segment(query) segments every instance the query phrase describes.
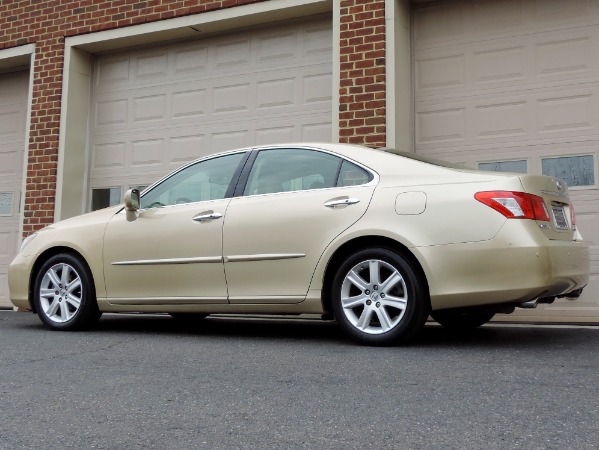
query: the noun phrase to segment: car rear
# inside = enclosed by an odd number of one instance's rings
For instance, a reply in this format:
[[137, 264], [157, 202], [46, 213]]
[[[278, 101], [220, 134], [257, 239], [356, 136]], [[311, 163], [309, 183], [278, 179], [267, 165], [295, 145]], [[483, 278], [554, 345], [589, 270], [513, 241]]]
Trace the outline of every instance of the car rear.
[[576, 217], [565, 182], [550, 176], [476, 171], [410, 154], [400, 154], [410, 160], [398, 162], [405, 167], [401, 175], [383, 175], [380, 188], [398, 193], [395, 208], [398, 215], [398, 203], [404, 192], [422, 192], [426, 206], [417, 214], [399, 216], [397, 223], [397, 233], [420, 261], [429, 283], [432, 308], [437, 309], [499, 304], [524, 305], [538, 302], [550, 302], [557, 297], [577, 297], [589, 280], [589, 242], [583, 240], [576, 227]]

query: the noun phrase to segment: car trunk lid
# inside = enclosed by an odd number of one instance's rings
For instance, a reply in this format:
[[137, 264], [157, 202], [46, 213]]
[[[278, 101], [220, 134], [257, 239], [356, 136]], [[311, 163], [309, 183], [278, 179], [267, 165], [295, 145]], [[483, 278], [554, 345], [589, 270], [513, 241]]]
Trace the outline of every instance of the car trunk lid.
[[556, 240], [574, 240], [576, 235], [576, 225], [572, 223], [574, 218], [573, 209], [569, 196], [566, 182], [560, 179], [554, 177], [537, 175], [523, 175], [519, 177], [526, 192], [543, 198], [550, 220], [549, 222], [537, 221], [542, 231], [549, 239]]

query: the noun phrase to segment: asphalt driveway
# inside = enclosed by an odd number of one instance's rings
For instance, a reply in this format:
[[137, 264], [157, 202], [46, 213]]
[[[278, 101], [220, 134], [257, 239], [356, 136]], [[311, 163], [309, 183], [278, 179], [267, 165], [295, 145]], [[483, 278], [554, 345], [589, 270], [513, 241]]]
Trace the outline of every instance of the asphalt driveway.
[[167, 316], [105, 315], [92, 332], [48, 332], [33, 314], [4, 311], [0, 313], [0, 402], [1, 408], [0, 449], [36, 448], [165, 449], [215, 448], [345, 448], [578, 448], [597, 448], [599, 441], [599, 328], [487, 325], [465, 336], [452, 334], [436, 325], [428, 324], [418, 340], [408, 346], [387, 348], [361, 347], [345, 339], [333, 323], [304, 320], [243, 320], [236, 318], [210, 318], [185, 328]]

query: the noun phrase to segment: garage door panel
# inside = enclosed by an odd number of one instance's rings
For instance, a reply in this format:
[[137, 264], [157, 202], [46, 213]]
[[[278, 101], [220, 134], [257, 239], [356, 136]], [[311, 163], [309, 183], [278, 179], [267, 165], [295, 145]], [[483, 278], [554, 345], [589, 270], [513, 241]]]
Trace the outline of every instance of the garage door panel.
[[293, 25], [249, 33], [249, 37], [232, 36], [211, 38], [201, 41], [194, 41], [167, 47], [127, 51], [117, 54], [101, 56], [101, 63], [96, 66], [94, 80], [94, 89], [97, 94], [130, 87], [143, 88], [159, 85], [171, 85], [175, 82], [195, 81], [199, 78], [217, 79], [234, 78], [240, 73], [252, 75], [270, 70], [277, 71], [285, 70], [293, 72], [305, 68], [307, 64], [316, 64], [325, 62], [330, 69], [332, 50], [332, 32], [330, 20], [320, 20], [314, 24]]
[[2, 141], [3, 147], [0, 147], [0, 175], [5, 176], [12, 176], [16, 172], [20, 173], [22, 170], [23, 157], [22, 152], [18, 151], [12, 151], [11, 149], [16, 147], [18, 144], [22, 144], [22, 142], [13, 144]]
[[[583, 1], [573, 2], [524, 0], [517, 2], [454, 0], [415, 6], [413, 43], [415, 90], [415, 145], [417, 153], [443, 158], [471, 167], [497, 170], [508, 167], [534, 174], [543, 173], [565, 178], [571, 186], [571, 197], [577, 212], [578, 227], [585, 239], [591, 242], [591, 281], [578, 302], [559, 301], [530, 312], [523, 311], [509, 318], [556, 320], [599, 320], [599, 197], [597, 164], [599, 144], [599, 63], [595, 50], [599, 45], [599, 2]], [[508, 15], [517, 16], [518, 20], [504, 20]]]
[[10, 306], [7, 278], [8, 265], [16, 253], [18, 243], [20, 190], [22, 182], [25, 141], [25, 134], [29, 76], [28, 72], [17, 72], [0, 76], [0, 307]]
[[190, 160], [222, 150], [252, 145], [291, 141], [330, 141], [332, 137], [332, 30], [330, 18], [306, 23], [297, 23], [153, 48], [138, 49], [96, 57], [94, 72], [93, 113], [89, 181], [90, 189], [113, 188], [121, 193], [130, 186], [145, 185]]
[[258, 118], [247, 122], [245, 129], [240, 130], [238, 126], [220, 122], [207, 122], [200, 127], [206, 133], [191, 134], [187, 128], [160, 128], [144, 134], [145, 139], [132, 139], [129, 133], [98, 136], [93, 145], [90, 166], [91, 187], [105, 186], [105, 179], [119, 171], [123, 172], [128, 179], [130, 174], [135, 175], [145, 170], [149, 172], [146, 182], [153, 181], [152, 175], [163, 174], [178, 167], [185, 162], [219, 151], [251, 145], [265, 145], [279, 142], [314, 141], [329, 141], [332, 132], [330, 119], [318, 121], [313, 117], [306, 117], [299, 114], [271, 120], [266, 123]]
[[5, 105], [4, 107], [0, 107], [0, 136], [4, 139], [14, 139], [21, 136], [24, 131], [24, 121], [22, 117], [21, 111], [18, 110], [19, 105]]
[[560, 0], [470, 0], [458, 2], [451, 0], [418, 5], [414, 12], [414, 40], [417, 48], [425, 46], [461, 44], [501, 38], [521, 34], [539, 34], [550, 28], [555, 31], [586, 26], [595, 23], [595, 19], [599, 13], [599, 4], [592, 0], [576, 0], [572, 2]]
[[266, 121], [281, 115], [296, 115], [298, 111], [307, 116], [318, 114], [325, 115], [330, 122], [332, 76], [327, 67], [318, 65], [310, 70], [297, 71], [291, 76], [286, 76], [285, 70], [275, 74], [265, 73], [260, 81], [249, 83], [220, 82], [218, 86], [213, 86], [203, 80], [200, 89], [197, 82], [178, 85], [174, 91], [165, 93], [163, 85], [141, 90], [120, 91], [97, 95], [94, 107], [94, 136], [111, 135], [124, 131], [134, 133], [147, 129], [166, 128], [203, 124], [220, 121], [225, 122], [244, 120], [251, 116]]
[[580, 89], [578, 85], [536, 89], [523, 92], [473, 96], [465, 96], [460, 99], [450, 96], [438, 96], [436, 100], [427, 99], [417, 100], [415, 113], [416, 131], [416, 143], [423, 152], [429, 147], [433, 148], [441, 144], [452, 146], [482, 145], [486, 142], [520, 142], [525, 141], [530, 144], [537, 144], [543, 142], [553, 142], [557, 139], [578, 141], [583, 135], [585, 140], [599, 139], [599, 84], [595, 87]]
[[593, 57], [595, 48], [599, 45], [599, 30], [591, 27], [581, 29], [571, 29], [541, 33], [532, 37], [528, 31], [523, 35], [463, 44], [423, 47], [417, 50], [414, 63], [415, 67], [415, 91], [419, 98], [430, 95], [466, 93], [468, 94], [517, 89], [521, 90], [562, 83], [570, 83], [575, 80], [582, 83], [599, 81], [599, 62]]

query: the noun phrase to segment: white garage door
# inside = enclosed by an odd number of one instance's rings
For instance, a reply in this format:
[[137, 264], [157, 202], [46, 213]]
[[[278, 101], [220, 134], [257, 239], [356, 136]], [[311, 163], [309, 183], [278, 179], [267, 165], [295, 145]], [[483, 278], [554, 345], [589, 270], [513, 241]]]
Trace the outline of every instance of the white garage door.
[[15, 255], [18, 242], [19, 220], [20, 213], [19, 208], [23, 170], [28, 84], [29, 76], [28, 72], [20, 72], [0, 76], [0, 307], [10, 306], [7, 276], [8, 265]]
[[504, 170], [553, 175], [566, 179], [571, 187], [571, 195], [577, 212], [578, 226], [584, 237], [595, 242], [591, 251], [592, 281], [579, 301], [572, 303], [562, 300], [532, 312], [519, 312], [517, 316], [554, 321], [599, 321], [599, 192], [598, 188], [599, 112], [599, 2], [582, 0], [527, 0], [515, 1], [485, 0], [459, 1], [455, 0], [415, 5], [413, 39], [415, 110], [415, 144], [417, 152], [491, 170]]
[[143, 186], [190, 160], [218, 151], [256, 144], [297, 141], [331, 141], [332, 55], [332, 30], [330, 19], [261, 29], [178, 44], [99, 56], [96, 60], [94, 74], [92, 145], [90, 163], [91, 209], [119, 202], [124, 190], [132, 186]]

